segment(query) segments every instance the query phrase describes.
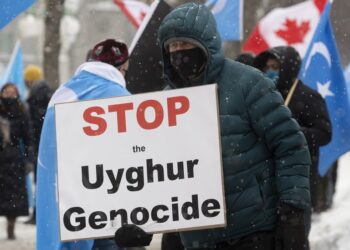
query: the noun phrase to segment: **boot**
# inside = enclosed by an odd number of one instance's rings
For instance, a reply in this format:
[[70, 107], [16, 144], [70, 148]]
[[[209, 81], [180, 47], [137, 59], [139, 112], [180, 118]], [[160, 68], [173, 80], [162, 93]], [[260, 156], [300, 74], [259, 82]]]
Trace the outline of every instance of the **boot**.
[[29, 219], [25, 222], [24, 223], [24, 224], [31, 225], [35, 225], [36, 223], [36, 209], [34, 206], [33, 213]]
[[35, 219], [33, 218], [35, 217], [31, 217], [26, 221], [25, 220], [24, 224], [29, 225], [35, 225], [36, 223]]
[[15, 236], [14, 231], [16, 218], [14, 217], [7, 217], [7, 229], [8, 239], [11, 240], [15, 240]]

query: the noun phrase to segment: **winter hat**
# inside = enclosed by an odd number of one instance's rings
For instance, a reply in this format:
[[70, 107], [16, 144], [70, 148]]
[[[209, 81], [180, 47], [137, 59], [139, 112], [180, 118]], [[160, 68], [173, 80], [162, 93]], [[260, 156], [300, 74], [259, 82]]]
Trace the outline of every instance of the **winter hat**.
[[38, 81], [43, 79], [43, 72], [41, 68], [35, 65], [29, 65], [25, 68], [24, 73], [24, 80], [27, 81]]
[[129, 57], [127, 45], [125, 43], [112, 39], [108, 39], [106, 40], [101, 42], [95, 45], [92, 51], [91, 56], [91, 60], [96, 61], [107, 63], [115, 67], [119, 67], [127, 61]]

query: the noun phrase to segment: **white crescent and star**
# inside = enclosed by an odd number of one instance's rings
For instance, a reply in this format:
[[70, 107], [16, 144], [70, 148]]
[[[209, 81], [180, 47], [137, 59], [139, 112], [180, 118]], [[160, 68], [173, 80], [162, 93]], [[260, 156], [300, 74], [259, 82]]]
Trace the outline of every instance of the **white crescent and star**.
[[321, 54], [326, 60], [330, 68], [331, 66], [331, 57], [327, 47], [326, 47], [324, 43], [320, 42], [317, 42], [316, 44], [315, 42], [312, 48], [308, 58], [305, 67], [305, 71], [303, 72], [306, 72], [310, 65], [312, 57], [316, 55], [317, 54]]
[[326, 98], [328, 96], [335, 96], [334, 93], [329, 90], [331, 82], [332, 81], [329, 81], [323, 84], [319, 82], [317, 82], [317, 89], [319, 93], [320, 93], [323, 98]]
[[[326, 60], [328, 64], [328, 65], [330, 69], [332, 65], [331, 62], [331, 56], [327, 47], [324, 43], [320, 42], [316, 42], [313, 46], [310, 53], [308, 58], [307, 59], [304, 72], [304, 77], [306, 74], [307, 70], [310, 66], [312, 57], [318, 54], [322, 55]], [[317, 82], [317, 89], [323, 98], [327, 98], [325, 97], [330, 96], [332, 97], [336, 95], [331, 91], [330, 92], [331, 81], [327, 81], [329, 82], [323, 83]]]

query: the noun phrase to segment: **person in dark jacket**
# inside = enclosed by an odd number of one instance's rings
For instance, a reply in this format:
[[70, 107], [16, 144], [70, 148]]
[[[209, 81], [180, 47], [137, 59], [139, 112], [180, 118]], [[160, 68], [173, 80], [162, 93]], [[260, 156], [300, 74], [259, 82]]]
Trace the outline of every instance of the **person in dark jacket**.
[[[161, 250], [184, 250], [184, 246], [182, 245], [180, 236], [178, 232], [172, 232], [168, 233], [164, 233], [162, 236], [161, 245]], [[241, 53], [236, 57], [235, 61], [246, 65], [253, 66], [254, 61], [255, 57], [252, 53]]]
[[[37, 159], [38, 150], [41, 132], [42, 127], [47, 107], [50, 99], [52, 95], [52, 91], [45, 81], [43, 79], [43, 74], [42, 69], [35, 65], [29, 65], [25, 68], [24, 75], [25, 84], [29, 92], [28, 97], [26, 101], [29, 107], [29, 112], [31, 117], [32, 127], [32, 132], [34, 156], [34, 181], [36, 181]], [[36, 211], [35, 206], [31, 218], [25, 224], [36, 224]]]
[[[216, 83], [218, 84], [219, 110], [226, 209], [227, 227], [221, 228], [180, 232], [182, 242], [186, 249], [233, 249], [237, 250], [248, 249], [274, 249], [276, 244], [280, 249], [305, 249], [306, 237], [304, 223], [304, 212], [310, 205], [309, 182], [309, 171], [310, 157], [305, 138], [296, 121], [292, 119], [290, 111], [283, 104], [283, 99], [276, 89], [274, 83], [257, 70], [224, 57], [220, 37], [217, 31], [214, 17], [208, 8], [201, 4], [189, 3], [178, 7], [165, 17], [158, 32], [159, 42], [162, 50], [165, 79], [172, 88], [181, 88]], [[141, 234], [129, 234], [130, 242], [136, 243]], [[123, 227], [117, 231], [115, 238], [117, 242], [128, 240], [120, 237]]]
[[8, 121], [10, 130], [9, 141], [5, 146], [1, 148], [0, 159], [0, 215], [6, 216], [8, 224], [7, 227], [8, 239], [15, 239], [14, 229], [17, 216], [23, 216], [28, 215], [28, 202], [25, 181], [26, 173], [25, 166], [32, 163], [32, 142], [30, 132], [29, 116], [24, 105], [20, 100], [18, 91], [15, 85], [7, 82], [1, 89], [0, 94], [0, 116]]
[[42, 126], [44, 118], [48, 104], [53, 92], [47, 84], [43, 79], [43, 75], [42, 71], [38, 66], [32, 65], [28, 65], [25, 69], [24, 76], [25, 84], [29, 91], [28, 99], [26, 100], [29, 107], [29, 110], [32, 122], [32, 133], [33, 137], [36, 156], [37, 154], [39, 143]]
[[254, 62], [254, 66], [272, 78], [276, 80], [277, 88], [285, 99], [285, 103], [290, 109], [293, 116], [299, 124], [307, 140], [311, 156], [312, 162], [310, 170], [310, 183], [312, 207], [315, 212], [319, 212], [324, 211], [327, 207], [327, 201], [330, 199], [326, 197], [329, 192], [327, 186], [332, 184], [332, 178], [325, 177], [321, 177], [318, 172], [319, 148], [327, 144], [331, 141], [332, 134], [332, 130], [326, 103], [320, 94], [307, 86], [297, 78], [301, 65], [301, 59], [297, 51], [292, 47], [284, 46], [280, 46], [265, 51], [258, 55]]

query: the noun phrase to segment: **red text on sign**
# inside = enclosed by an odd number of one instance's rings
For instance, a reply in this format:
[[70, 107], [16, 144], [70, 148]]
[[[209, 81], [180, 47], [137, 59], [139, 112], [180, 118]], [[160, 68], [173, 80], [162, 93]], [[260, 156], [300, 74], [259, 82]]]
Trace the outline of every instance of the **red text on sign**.
[[[134, 111], [135, 108], [132, 102], [116, 104], [108, 105], [107, 110], [100, 106], [89, 107], [84, 111], [83, 116], [84, 121], [90, 125], [83, 127], [84, 133], [89, 136], [98, 136], [103, 134], [107, 130], [108, 124], [107, 120], [103, 116], [107, 113], [115, 113], [116, 115], [117, 126], [116, 131], [119, 133], [127, 132], [128, 123], [126, 113]], [[164, 121], [165, 116], [164, 107], [159, 101], [151, 99], [152, 100], [146, 100], [140, 103], [136, 108], [136, 119], [139, 126], [140, 127], [146, 130], [150, 130], [158, 128]], [[177, 118], [178, 116], [186, 113], [190, 107], [190, 103], [187, 97], [184, 96], [168, 97], [166, 106], [168, 125], [170, 127], [177, 126]], [[152, 121], [146, 119], [146, 110], [150, 109], [153, 110], [155, 115]]]

